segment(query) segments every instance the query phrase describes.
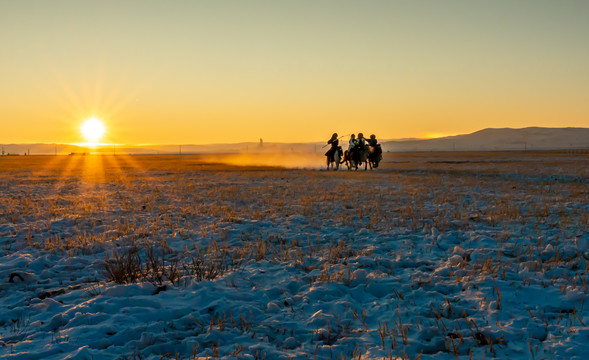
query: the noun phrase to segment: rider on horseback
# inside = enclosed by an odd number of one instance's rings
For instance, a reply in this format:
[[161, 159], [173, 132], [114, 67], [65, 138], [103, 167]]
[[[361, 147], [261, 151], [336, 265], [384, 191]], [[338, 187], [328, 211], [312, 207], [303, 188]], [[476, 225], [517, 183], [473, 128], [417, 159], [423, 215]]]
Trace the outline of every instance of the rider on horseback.
[[353, 168], [357, 169], [359, 164], [365, 161], [366, 159], [365, 151], [367, 150], [365, 145], [367, 140], [364, 138], [362, 133], [359, 133], [357, 139], [352, 133], [349, 142], [349, 147], [347, 156], [345, 159], [349, 169], [353, 167]]
[[382, 150], [381, 146], [378, 142], [374, 134], [373, 134], [369, 136], [371, 137], [368, 141], [368, 145], [372, 148], [371, 152], [371, 156], [374, 163], [374, 167], [378, 167], [378, 162], [383, 159], [382, 158]]
[[372, 134], [371, 136], [370, 134], [370, 139], [368, 141], [369, 146], [374, 147], [376, 152], [380, 155], [382, 154], [382, 150], [380, 144], [378, 144], [378, 142], [374, 134]]
[[358, 135], [357, 142], [358, 145], [357, 146], [360, 151], [363, 151], [365, 147], [366, 143], [366, 139], [364, 138], [363, 133], [359, 133]]
[[333, 133], [332, 137], [331, 138], [327, 143], [327, 144], [331, 144], [331, 148], [324, 154], [327, 156], [327, 163], [329, 166], [330, 161], [334, 161], [334, 155], [336, 151], [338, 151], [339, 144], [338, 135], [337, 133]]
[[358, 145], [358, 141], [355, 136], [355, 134], [351, 134], [350, 140], [349, 141], [349, 145], [348, 152], [351, 152], [353, 148], [354, 148]]

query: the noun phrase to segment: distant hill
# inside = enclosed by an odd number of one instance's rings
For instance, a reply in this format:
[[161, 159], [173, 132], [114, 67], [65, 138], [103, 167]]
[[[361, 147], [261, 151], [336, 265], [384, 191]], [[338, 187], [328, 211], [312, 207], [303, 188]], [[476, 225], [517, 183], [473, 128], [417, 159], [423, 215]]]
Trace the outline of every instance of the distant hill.
[[501, 128], [488, 128], [469, 134], [422, 140], [397, 140], [382, 142], [383, 150], [393, 152], [422, 151], [499, 151], [546, 150], [589, 149], [589, 128], [553, 128], [530, 127], [521, 129]]
[[[589, 149], [589, 128], [553, 128], [529, 127], [520, 129], [502, 128], [488, 128], [469, 134], [430, 139], [413, 139], [385, 140], [381, 142], [384, 151], [391, 152], [432, 151], [504, 151]], [[139, 145], [133, 146], [127, 145], [105, 146], [94, 149], [90, 149], [80, 146], [68, 144], [3, 144], [4, 154], [23, 155], [29, 151], [31, 155], [38, 154], [62, 154], [96, 152], [108, 154], [116, 153], [139, 154], [179, 154], [236, 153], [266, 153], [284, 152], [307, 153], [321, 153], [326, 151], [325, 143], [271, 143], [246, 142], [242, 143], [205, 145], [184, 144], [180, 145]], [[347, 147], [347, 139], [343, 139], [341, 143]]]

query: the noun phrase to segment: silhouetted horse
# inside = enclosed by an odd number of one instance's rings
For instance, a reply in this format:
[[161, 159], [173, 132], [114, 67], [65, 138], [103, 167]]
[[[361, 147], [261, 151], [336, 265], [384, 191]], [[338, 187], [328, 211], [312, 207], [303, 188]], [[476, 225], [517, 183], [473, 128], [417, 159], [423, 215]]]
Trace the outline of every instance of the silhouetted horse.
[[367, 169], [368, 163], [367, 159], [369, 154], [369, 149], [365, 146], [364, 151], [357, 147], [354, 147], [349, 151], [345, 151], [344, 156], [342, 163], [345, 162], [349, 170], [353, 169], [358, 171], [358, 167], [364, 164], [365, 171]]
[[327, 155], [327, 170], [334, 169], [334, 170], [338, 170], [341, 163], [341, 147], [337, 147], [339, 148], [335, 152], [334, 150], [332, 156]]
[[369, 164], [371, 169], [376, 168], [378, 168], [380, 162], [382, 158], [381, 154], [382, 152], [380, 149], [369, 145], [368, 164]]

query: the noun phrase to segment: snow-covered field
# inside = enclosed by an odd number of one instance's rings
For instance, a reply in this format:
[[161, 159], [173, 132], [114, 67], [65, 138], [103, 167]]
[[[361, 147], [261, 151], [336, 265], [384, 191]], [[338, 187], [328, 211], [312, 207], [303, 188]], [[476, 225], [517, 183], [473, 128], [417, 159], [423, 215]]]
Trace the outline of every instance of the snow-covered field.
[[458, 359], [589, 359], [589, 304], [585, 304], [588, 295], [589, 247], [589, 175], [587, 154], [491, 153], [487, 154], [420, 154], [388, 155], [379, 171], [337, 172], [262, 167], [250, 160], [247, 167], [216, 164], [197, 156], [39, 156], [0, 158], [0, 359], [206, 359]]

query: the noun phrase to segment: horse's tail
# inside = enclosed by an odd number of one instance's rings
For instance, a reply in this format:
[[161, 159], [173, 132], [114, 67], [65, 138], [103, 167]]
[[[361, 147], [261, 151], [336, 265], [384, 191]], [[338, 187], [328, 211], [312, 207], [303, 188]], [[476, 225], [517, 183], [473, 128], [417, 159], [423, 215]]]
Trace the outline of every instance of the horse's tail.
[[340, 164], [342, 164], [348, 160], [349, 156], [349, 151], [347, 150], [345, 150], [343, 155], [341, 159], [340, 160]]

